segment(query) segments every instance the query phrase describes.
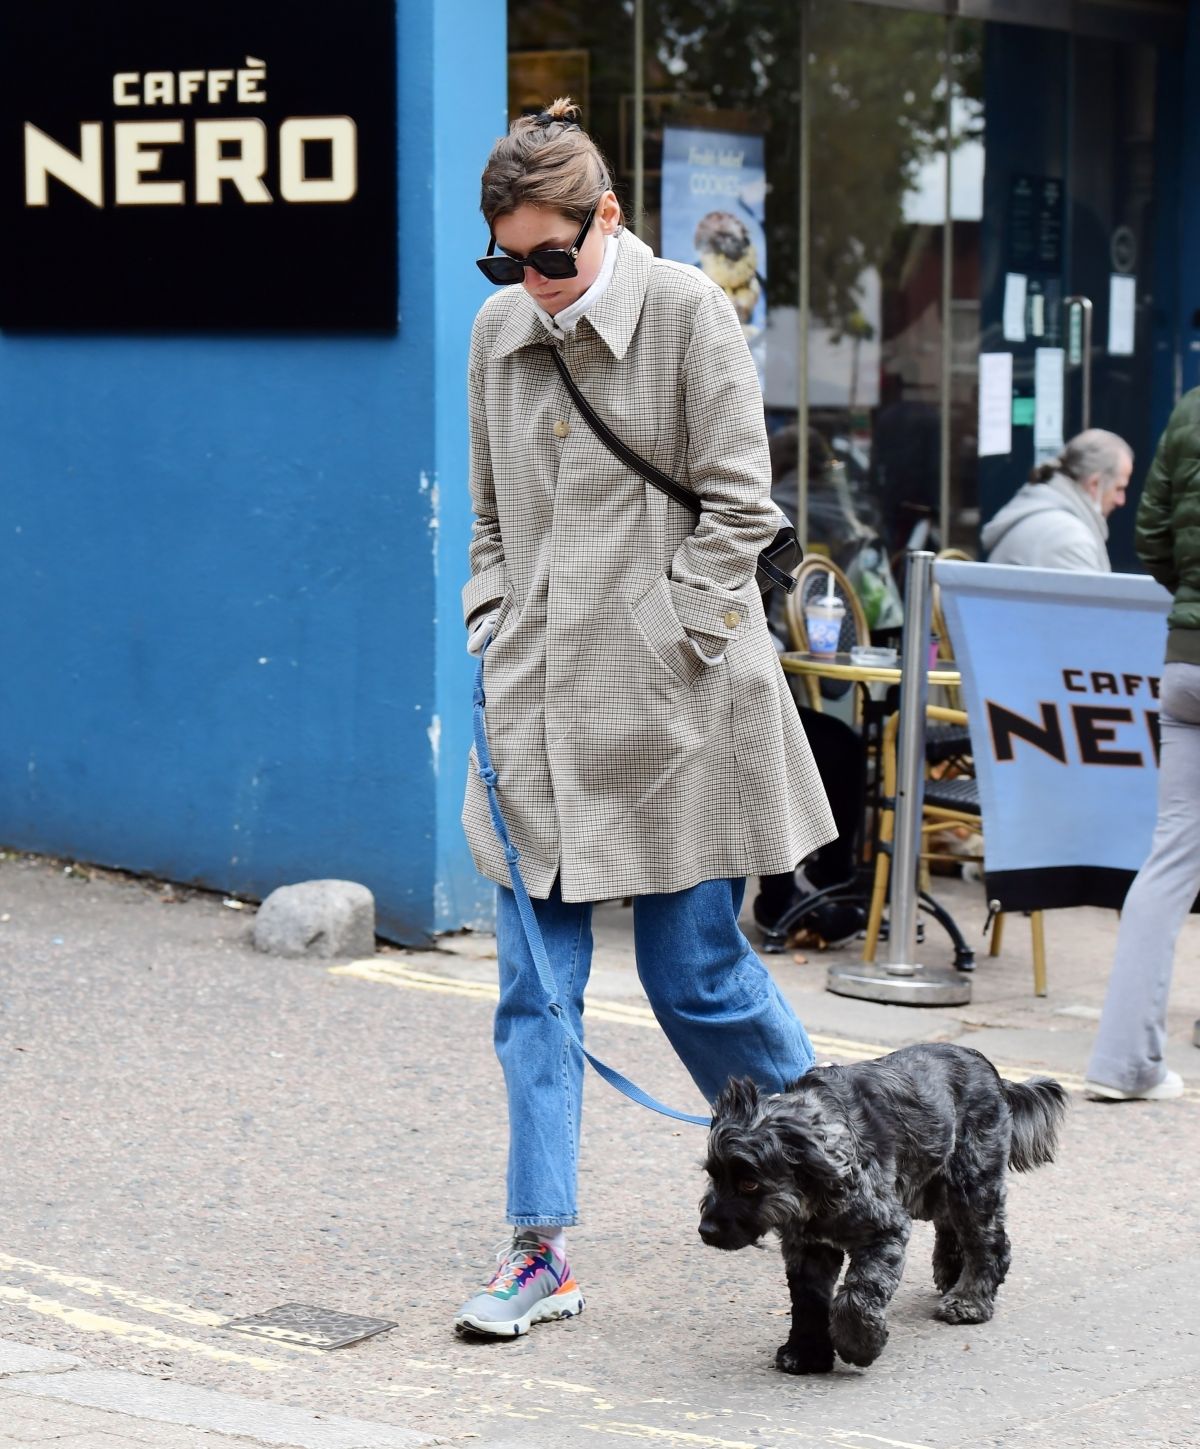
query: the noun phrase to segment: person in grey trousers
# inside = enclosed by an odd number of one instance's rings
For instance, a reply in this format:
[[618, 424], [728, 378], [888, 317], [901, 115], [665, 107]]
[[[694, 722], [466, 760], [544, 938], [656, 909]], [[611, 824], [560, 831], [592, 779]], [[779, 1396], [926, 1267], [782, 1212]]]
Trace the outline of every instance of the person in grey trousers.
[[1119, 927], [1115, 958], [1099, 1028], [1088, 1067], [1084, 1094], [1096, 1100], [1172, 1099], [1183, 1094], [1183, 1079], [1165, 1065], [1166, 1010], [1177, 938], [1188, 913], [1200, 894], [1200, 387], [1182, 397], [1168, 421], [1143, 491], [1136, 523], [1136, 550], [1152, 575], [1174, 594], [1160, 692], [1161, 746], [1157, 821], [1150, 854], [1128, 891]]

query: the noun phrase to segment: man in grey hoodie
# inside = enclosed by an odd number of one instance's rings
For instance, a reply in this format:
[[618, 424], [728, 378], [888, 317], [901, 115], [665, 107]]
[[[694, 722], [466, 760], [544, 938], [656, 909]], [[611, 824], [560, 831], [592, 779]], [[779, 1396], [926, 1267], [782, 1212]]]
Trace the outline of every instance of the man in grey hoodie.
[[1100, 429], [1088, 429], [1071, 440], [1058, 457], [1033, 469], [1028, 483], [982, 528], [981, 541], [991, 563], [1102, 572], [1112, 571], [1107, 551], [1108, 516], [1124, 503], [1133, 465], [1132, 449], [1119, 435]]

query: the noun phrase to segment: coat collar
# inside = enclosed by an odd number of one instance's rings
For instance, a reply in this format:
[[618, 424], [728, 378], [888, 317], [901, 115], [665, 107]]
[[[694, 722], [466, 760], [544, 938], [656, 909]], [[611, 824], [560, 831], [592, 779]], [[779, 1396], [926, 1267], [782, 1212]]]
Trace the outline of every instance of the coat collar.
[[[580, 320], [578, 326], [590, 325], [618, 361], [625, 356], [638, 323], [646, 293], [653, 256], [652, 250], [625, 229], [619, 237], [619, 251], [612, 280], [596, 303]], [[547, 342], [548, 335], [529, 297], [522, 288], [513, 288], [513, 298], [491, 354], [493, 359], [504, 357], [524, 347]]]

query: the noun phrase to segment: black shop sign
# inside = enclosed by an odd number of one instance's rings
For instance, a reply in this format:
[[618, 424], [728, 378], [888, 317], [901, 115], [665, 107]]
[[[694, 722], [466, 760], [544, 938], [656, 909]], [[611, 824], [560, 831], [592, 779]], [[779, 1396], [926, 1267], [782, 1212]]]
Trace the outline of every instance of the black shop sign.
[[184, 6], [146, 0], [38, 0], [0, 8], [0, 325], [11, 329], [198, 330], [284, 329], [395, 330], [397, 310], [395, 0], [196, 0]]

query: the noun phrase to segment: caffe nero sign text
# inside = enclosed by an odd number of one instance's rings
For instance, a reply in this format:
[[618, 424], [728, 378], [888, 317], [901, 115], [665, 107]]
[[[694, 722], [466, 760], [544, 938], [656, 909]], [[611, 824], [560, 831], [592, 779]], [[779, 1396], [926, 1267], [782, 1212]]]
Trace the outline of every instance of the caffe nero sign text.
[[207, 0], [188, 9], [150, 0], [41, 0], [2, 8], [0, 22], [0, 326], [16, 329], [395, 329], [397, 312], [395, 0], [341, 0], [336, 6], [304, 0]]

